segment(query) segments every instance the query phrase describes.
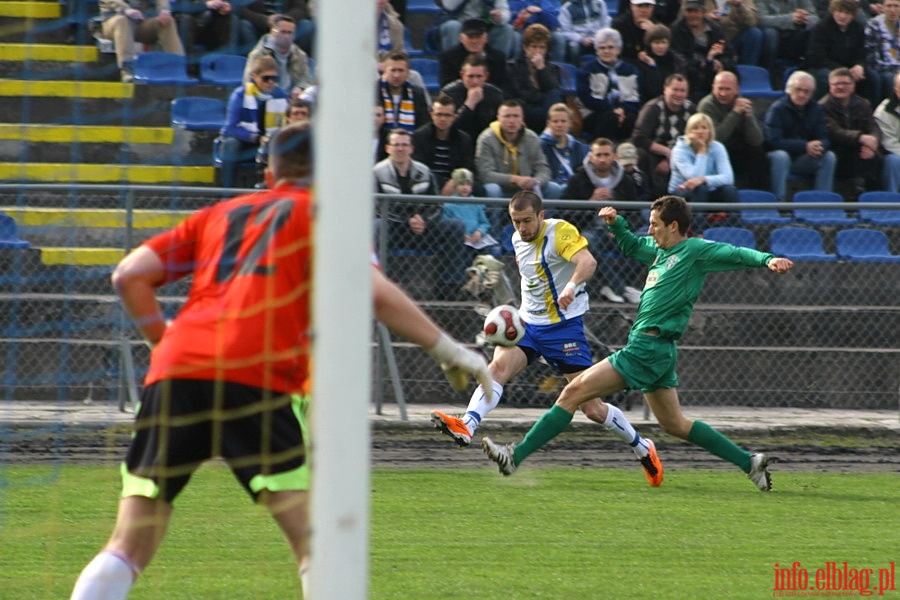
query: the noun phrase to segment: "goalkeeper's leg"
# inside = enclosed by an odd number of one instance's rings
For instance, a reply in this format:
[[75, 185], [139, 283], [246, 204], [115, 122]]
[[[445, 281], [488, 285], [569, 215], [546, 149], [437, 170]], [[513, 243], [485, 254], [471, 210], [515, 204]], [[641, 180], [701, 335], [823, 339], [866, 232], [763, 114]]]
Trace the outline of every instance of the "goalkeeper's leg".
[[308, 519], [308, 492], [304, 491], [263, 492], [263, 500], [287, 539], [298, 565], [304, 597], [308, 597], [307, 579], [309, 530]]
[[172, 512], [172, 505], [165, 501], [138, 496], [129, 496], [120, 501], [116, 525], [112, 535], [104, 548], [84, 569], [76, 582], [71, 598], [73, 600], [122, 600], [126, 598], [135, 579], [149, 563], [164, 537]]

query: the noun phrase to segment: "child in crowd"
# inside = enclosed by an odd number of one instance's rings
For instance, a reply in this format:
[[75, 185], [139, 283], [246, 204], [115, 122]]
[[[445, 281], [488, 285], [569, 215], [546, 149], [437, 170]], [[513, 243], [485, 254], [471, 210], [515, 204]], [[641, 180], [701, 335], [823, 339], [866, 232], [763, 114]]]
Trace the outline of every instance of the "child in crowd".
[[664, 82], [668, 76], [674, 73], [686, 74], [686, 60], [671, 49], [671, 31], [667, 26], [660, 24], [649, 26], [644, 37], [644, 44], [647, 50], [639, 52], [636, 64], [639, 68], [640, 76], [640, 97], [646, 100], [662, 95]]
[[[478, 254], [487, 253], [498, 257], [501, 251], [498, 241], [489, 234], [491, 226], [485, 212], [484, 204], [458, 203], [445, 203], [443, 207], [443, 215], [445, 219], [458, 219], [465, 224], [465, 237], [464, 242], [471, 250], [472, 258]], [[472, 171], [464, 168], [456, 168], [451, 175], [451, 179], [453, 186], [453, 195], [457, 197], [471, 197], [473, 188], [474, 178]]]

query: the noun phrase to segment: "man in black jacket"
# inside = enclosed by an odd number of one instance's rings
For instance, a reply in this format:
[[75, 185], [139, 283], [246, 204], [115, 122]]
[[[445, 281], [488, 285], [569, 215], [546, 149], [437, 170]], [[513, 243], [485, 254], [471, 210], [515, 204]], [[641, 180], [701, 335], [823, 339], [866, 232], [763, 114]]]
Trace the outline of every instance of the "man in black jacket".
[[[433, 100], [431, 108], [431, 122], [419, 127], [413, 134], [414, 151], [413, 158], [429, 166], [437, 182], [437, 189], [441, 195], [453, 195], [451, 175], [456, 168], [465, 168], [474, 173], [475, 169], [473, 143], [471, 137], [454, 125], [457, 114], [457, 107], [452, 98], [445, 94], [440, 94]], [[484, 196], [483, 189], [480, 183], [476, 183], [473, 196]]]
[[503, 101], [503, 92], [497, 87], [487, 81], [492, 77], [487, 65], [483, 58], [471, 56], [464, 61], [460, 74], [460, 78], [442, 88], [441, 92], [451, 97], [455, 105], [458, 106], [456, 126], [468, 134], [471, 138], [474, 152], [474, 142], [480, 133], [490, 125], [497, 117], [497, 111]]
[[491, 74], [491, 83], [504, 90], [507, 83], [506, 66], [506, 54], [488, 45], [487, 24], [481, 19], [469, 19], [464, 22], [459, 37], [460, 42], [456, 45], [443, 51], [439, 57], [440, 68], [439, 83], [444, 86], [458, 78], [464, 62], [470, 56], [476, 56], [482, 58], [486, 63]]
[[[632, 178], [626, 175], [624, 167], [618, 162], [613, 142], [606, 138], [597, 138], [591, 144], [590, 153], [585, 157], [582, 166], [578, 167], [569, 181], [563, 197], [572, 200], [611, 201], [639, 201], [637, 188]], [[563, 217], [578, 228], [589, 241], [589, 248], [597, 261], [597, 273], [605, 282], [600, 291], [601, 296], [614, 303], [638, 303], [641, 292], [627, 283], [638, 280], [634, 277], [639, 270], [636, 263], [622, 259], [609, 259], [607, 254], [617, 252], [616, 244], [609, 236], [605, 226], [601, 226], [594, 210], [566, 212]]]

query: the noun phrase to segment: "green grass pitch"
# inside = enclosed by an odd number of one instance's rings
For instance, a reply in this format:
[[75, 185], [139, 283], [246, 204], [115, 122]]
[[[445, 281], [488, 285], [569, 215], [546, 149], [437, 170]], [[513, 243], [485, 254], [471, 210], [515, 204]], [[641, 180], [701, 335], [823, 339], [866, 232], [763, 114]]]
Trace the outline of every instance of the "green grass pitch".
[[[676, 470], [668, 473], [662, 488], [650, 488], [638, 469], [527, 468], [506, 479], [487, 466], [476, 470], [374, 470], [372, 480], [370, 599], [691, 599], [704, 598], [755, 599], [773, 596], [775, 562], [787, 567], [797, 561], [812, 574], [829, 562], [877, 570], [900, 558], [900, 478], [891, 473], [873, 474], [775, 472], [775, 492], [761, 494], [737, 471]], [[300, 596], [295, 567], [282, 536], [261, 507], [254, 507], [221, 464], [202, 468], [177, 504], [171, 530], [158, 556], [132, 590], [131, 599], [243, 599], [294, 598]], [[104, 542], [112, 527], [119, 486], [117, 471], [113, 466], [0, 466], [0, 600], [66, 598], [79, 571]], [[900, 598], [900, 591], [887, 591], [884, 597]]]

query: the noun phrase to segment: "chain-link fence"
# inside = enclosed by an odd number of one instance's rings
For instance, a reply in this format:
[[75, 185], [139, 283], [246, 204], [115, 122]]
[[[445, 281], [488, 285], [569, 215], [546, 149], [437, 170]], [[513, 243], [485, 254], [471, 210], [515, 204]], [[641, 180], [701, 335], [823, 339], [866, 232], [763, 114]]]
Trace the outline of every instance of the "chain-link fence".
[[[813, 225], [793, 214], [794, 205], [701, 205], [705, 216], [694, 224], [710, 239], [726, 239], [767, 251], [782, 238], [785, 243], [803, 242], [803, 248], [778, 251], [797, 259], [794, 271], [779, 277], [763, 269], [711, 274], [679, 347], [680, 392], [685, 404], [765, 406], [897, 408], [900, 386], [900, 263], [879, 251], [900, 255], [900, 228], [859, 220], [867, 204], [807, 206], [843, 210], [850, 221], [840, 225]], [[112, 248], [119, 254], [225, 193], [201, 188], [116, 188], [103, 186], [0, 188], [0, 212], [15, 216], [21, 238], [32, 243], [27, 250], [0, 249], [0, 295], [3, 327], [4, 399], [82, 400], [86, 398], [128, 400], [147, 365], [148, 352], [124, 314], [108, 282], [115, 260], [93, 265], [86, 246]], [[404, 286], [440, 324], [461, 340], [474, 344], [487, 307], [507, 300], [500, 272], [510, 284], [517, 304], [518, 273], [510, 247], [506, 200], [453, 199], [449, 214], [465, 217], [462, 223], [444, 217], [447, 199], [380, 196], [372, 241], [386, 272]], [[595, 216], [599, 203], [547, 201], [547, 216], [563, 216], [581, 226], [598, 258], [598, 272], [588, 285], [592, 306], [585, 319], [597, 360], [624, 344], [637, 307], [625, 288], [641, 289], [646, 269], [619, 255]], [[417, 348], [398, 339], [383, 348], [373, 334], [376, 401], [395, 402], [398, 389], [407, 402], [466, 404], [469, 394], [451, 392], [435, 363]], [[550, 405], [564, 381], [545, 365], [538, 362], [505, 387], [504, 402], [520, 405]], [[465, 238], [469, 214], [482, 212], [495, 245]], [[160, 290], [167, 313], [175, 314], [187, 291], [187, 281]], [[637, 232], [645, 232], [646, 205], [618, 204]], [[759, 224], [744, 219], [746, 210], [772, 209], [783, 223]], [[641, 400], [633, 392], [617, 398], [627, 405]], [[417, 214], [424, 217], [424, 231], [409, 223]], [[875, 208], [900, 211], [900, 202]], [[814, 256], [816, 242], [825, 256]]]

